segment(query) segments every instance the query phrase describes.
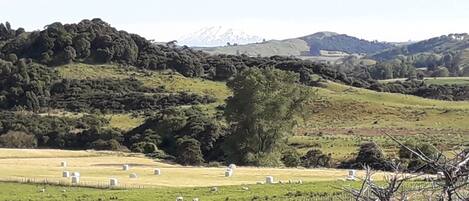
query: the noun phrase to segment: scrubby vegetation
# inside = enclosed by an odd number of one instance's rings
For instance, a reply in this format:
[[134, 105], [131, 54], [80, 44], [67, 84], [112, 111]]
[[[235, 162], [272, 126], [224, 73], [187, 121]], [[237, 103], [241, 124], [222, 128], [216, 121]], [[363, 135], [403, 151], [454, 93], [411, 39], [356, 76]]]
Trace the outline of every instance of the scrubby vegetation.
[[391, 44], [385, 43], [381, 43], [376, 41], [372, 42], [345, 35], [346, 34], [340, 34], [325, 32], [320, 32], [315, 34], [306, 36], [300, 38], [307, 42], [310, 48], [310, 55], [316, 56], [320, 55], [320, 50], [339, 51], [348, 53], [353, 54], [353, 53], [362, 54], [369, 54], [379, 52], [388, 49], [394, 46]]

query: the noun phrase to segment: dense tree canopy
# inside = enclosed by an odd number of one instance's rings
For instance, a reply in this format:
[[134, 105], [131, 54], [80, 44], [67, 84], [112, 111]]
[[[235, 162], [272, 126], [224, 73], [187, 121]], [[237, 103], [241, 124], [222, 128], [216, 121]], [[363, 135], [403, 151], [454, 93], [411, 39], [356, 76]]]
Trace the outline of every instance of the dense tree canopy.
[[246, 164], [265, 165], [274, 165], [279, 162], [281, 156], [277, 152], [278, 148], [284, 144], [286, 137], [290, 135], [296, 121], [295, 117], [303, 111], [306, 103], [312, 96], [312, 92], [308, 89], [299, 86], [299, 78], [297, 74], [293, 73], [288, 73], [273, 69], [260, 69], [252, 68], [243, 72], [227, 83], [228, 87], [233, 91], [234, 95], [228, 99], [225, 114], [227, 121], [232, 125], [233, 129], [227, 142], [232, 144], [227, 146], [228, 156], [235, 162]]
[[[198, 165], [205, 160], [210, 161], [223, 159], [223, 154], [220, 146], [226, 130], [219, 119], [203, 112], [200, 108], [191, 108], [189, 109], [171, 109], [165, 110], [146, 120], [145, 123], [126, 134], [126, 145], [130, 147], [141, 142], [149, 142], [153, 143], [160, 149], [173, 156], [182, 156], [182, 149], [186, 146], [192, 149], [191, 153], [195, 160], [184, 159], [184, 164]], [[202, 161], [198, 159], [199, 151], [201, 152]], [[194, 148], [196, 146], [199, 148]]]
[[31, 110], [37, 111], [42, 107], [47, 106], [50, 97], [49, 90], [55, 80], [57, 80], [57, 75], [51, 70], [43, 66], [26, 61], [22, 58], [16, 65], [10, 62], [0, 60], [0, 109], [9, 109], [15, 107], [21, 106]]

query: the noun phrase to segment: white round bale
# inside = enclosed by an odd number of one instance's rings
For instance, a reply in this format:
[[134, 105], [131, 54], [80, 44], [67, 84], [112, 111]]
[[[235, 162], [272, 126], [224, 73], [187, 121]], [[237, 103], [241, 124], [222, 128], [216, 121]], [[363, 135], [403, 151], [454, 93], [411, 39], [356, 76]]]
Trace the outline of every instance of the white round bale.
[[155, 169], [154, 170], [154, 175], [161, 175], [161, 170], [157, 168]]
[[129, 178], [136, 178], [139, 176], [135, 173], [131, 173], [129, 176]]
[[61, 167], [67, 167], [67, 162], [66, 161], [62, 161], [61, 163]]
[[77, 177], [80, 177], [80, 173], [78, 172], [73, 172], [72, 171], [71, 176]]
[[74, 184], [78, 184], [80, 180], [80, 178], [76, 176], [72, 176], [71, 179], [71, 183]]
[[66, 178], [70, 177], [70, 172], [68, 171], [63, 171], [63, 172], [62, 176]]
[[183, 201], [183, 197], [176, 197], [176, 201]]
[[233, 171], [227, 171], [229, 170], [225, 171], [225, 177], [231, 177], [233, 175]]
[[274, 179], [273, 176], [267, 176], [266, 179], [265, 183], [268, 184], [273, 184], [274, 183]]
[[236, 169], [236, 165], [234, 164], [230, 164], [228, 167], [231, 169]]
[[112, 187], [118, 186], [118, 180], [115, 178], [110, 178], [110, 184], [108, 184]]
[[125, 171], [129, 170], [130, 168], [130, 166], [126, 164], [127, 165], [123, 165], [122, 169]]

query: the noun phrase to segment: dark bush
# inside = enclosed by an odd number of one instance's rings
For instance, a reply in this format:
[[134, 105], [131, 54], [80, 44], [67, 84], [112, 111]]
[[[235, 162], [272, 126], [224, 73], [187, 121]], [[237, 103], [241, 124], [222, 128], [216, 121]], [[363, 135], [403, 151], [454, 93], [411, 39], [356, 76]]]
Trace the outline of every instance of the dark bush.
[[177, 141], [177, 152], [178, 152], [176, 160], [179, 163], [183, 165], [201, 165], [204, 161], [201, 149], [200, 148], [200, 142], [194, 139], [185, 137], [183, 138], [179, 138]]
[[297, 167], [300, 165], [301, 161], [300, 157], [302, 156], [295, 150], [297, 149], [289, 149], [283, 153], [281, 159], [283, 163], [286, 167]]
[[34, 135], [28, 134], [24, 132], [18, 131], [10, 131], [0, 136], [0, 145], [1, 147], [10, 148], [36, 148], [38, 143], [37, 144], [37, 140]]
[[331, 163], [331, 155], [329, 155], [323, 154], [321, 150], [315, 149], [311, 149], [313, 150], [309, 150], [302, 158], [301, 156], [302, 166], [310, 168], [313, 167], [313, 168], [322, 167], [329, 167], [331, 166], [330, 161]]

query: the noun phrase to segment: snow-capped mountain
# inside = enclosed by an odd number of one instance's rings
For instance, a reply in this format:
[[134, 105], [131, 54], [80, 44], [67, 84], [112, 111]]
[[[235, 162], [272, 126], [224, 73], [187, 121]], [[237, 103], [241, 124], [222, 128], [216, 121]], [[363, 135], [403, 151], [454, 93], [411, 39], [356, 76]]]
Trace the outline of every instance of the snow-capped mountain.
[[185, 45], [193, 47], [208, 47], [223, 46], [228, 44], [226, 43], [235, 44], [244, 44], [260, 42], [264, 39], [258, 36], [250, 35], [242, 31], [229, 28], [225, 28], [221, 26], [216, 26], [214, 27], [209, 27], [203, 28], [191, 34], [185, 36], [179, 39], [178, 42], [179, 45]]

